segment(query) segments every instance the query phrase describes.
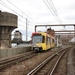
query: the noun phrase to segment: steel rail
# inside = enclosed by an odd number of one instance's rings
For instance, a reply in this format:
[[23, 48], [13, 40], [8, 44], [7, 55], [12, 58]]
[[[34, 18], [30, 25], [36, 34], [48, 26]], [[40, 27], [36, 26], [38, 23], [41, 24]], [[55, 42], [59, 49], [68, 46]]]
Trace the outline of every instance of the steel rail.
[[[11, 65], [16, 63], [16, 62], [20, 62], [26, 59], [28, 59], [29, 57], [32, 57], [32, 56], [36, 55], [33, 50], [32, 52], [26, 52], [26, 53], [23, 53], [23, 55], [22, 54], [21, 55], [19, 55], [16, 57], [16, 56], [13, 57], [11, 58], [0, 61], [0, 70], [1, 70]], [[30, 56], [28, 57], [28, 56]], [[33, 54], [32, 54], [33, 53]]]
[[[49, 61], [54, 57], [55, 57], [57, 52], [56, 53], [55, 53], [49, 57], [40, 64], [35, 68], [26, 75], [35, 75], [36, 72], [41, 68]], [[67, 48], [65, 49], [64, 49], [60, 51], [58, 51], [58, 53], [59, 53], [67, 49], [69, 48]]]
[[48, 71], [50, 72], [46, 75], [52, 75], [59, 62], [61, 58], [66, 52], [68, 50], [65, 50], [60, 56], [54, 65], [54, 66], [51, 71], [52, 72]]
[[8, 57], [4, 59], [0, 60], [0, 65], [7, 62], [15, 60], [23, 57], [32, 53], [34, 53], [34, 51], [30, 52], [28, 52], [16, 55], [9, 58], [10, 57]]

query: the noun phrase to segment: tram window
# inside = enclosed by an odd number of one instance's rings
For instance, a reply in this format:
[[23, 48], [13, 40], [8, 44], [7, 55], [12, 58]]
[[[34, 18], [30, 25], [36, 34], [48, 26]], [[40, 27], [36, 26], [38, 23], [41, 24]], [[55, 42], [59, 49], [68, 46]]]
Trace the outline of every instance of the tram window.
[[54, 39], [52, 39], [52, 42], [54, 42]]
[[46, 38], [46, 45], [47, 43], [47, 36]]
[[54, 38], [53, 41], [54, 43]]
[[49, 37], [49, 42], [50, 44], [51, 40]]
[[48, 38], [48, 42], [50, 42], [50, 38]]
[[45, 37], [43, 35], [42, 39], [42, 43], [46, 42], [45, 41]]
[[46, 45], [48, 42], [48, 37], [46, 37]]

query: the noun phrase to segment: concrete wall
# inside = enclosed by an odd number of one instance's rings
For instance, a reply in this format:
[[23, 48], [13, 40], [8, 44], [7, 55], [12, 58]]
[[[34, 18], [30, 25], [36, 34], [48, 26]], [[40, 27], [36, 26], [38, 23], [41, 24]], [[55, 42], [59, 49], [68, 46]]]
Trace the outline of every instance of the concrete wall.
[[31, 46], [27, 46], [29, 47], [24, 47], [14, 48], [2, 49], [0, 49], [0, 59], [3, 58], [12, 56], [26, 52], [31, 50]]
[[2, 12], [0, 9], [0, 49], [12, 48], [11, 47], [11, 33], [16, 27], [17, 29], [18, 23], [18, 16], [14, 14], [7, 12]]
[[7, 12], [2, 12], [1, 10], [0, 15], [0, 26], [8, 26], [17, 27], [18, 23], [18, 16], [14, 14]]

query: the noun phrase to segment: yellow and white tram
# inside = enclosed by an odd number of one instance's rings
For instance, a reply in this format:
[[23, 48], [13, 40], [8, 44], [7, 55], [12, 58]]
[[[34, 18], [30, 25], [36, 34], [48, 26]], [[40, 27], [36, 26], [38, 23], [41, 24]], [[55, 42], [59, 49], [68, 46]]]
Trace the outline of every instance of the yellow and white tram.
[[32, 33], [32, 50], [37, 51], [45, 51], [54, 47], [55, 45], [54, 41], [54, 37], [53, 37], [50, 35], [44, 32], [34, 32], [36, 33]]

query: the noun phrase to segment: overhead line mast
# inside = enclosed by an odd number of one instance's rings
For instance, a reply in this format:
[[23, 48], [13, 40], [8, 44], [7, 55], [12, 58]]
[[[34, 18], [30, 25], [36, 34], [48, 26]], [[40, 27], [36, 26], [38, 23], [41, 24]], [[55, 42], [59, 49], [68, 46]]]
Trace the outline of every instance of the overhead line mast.
[[[35, 25], [35, 33], [36, 31], [36, 27], [43, 27], [46, 26], [44, 27], [51, 26], [74, 26], [74, 30], [75, 30], [75, 24], [54, 24], [56, 25], [53, 24], [51, 25]], [[75, 32], [75, 31], [74, 31], [74, 32]]]
[[27, 42], [28, 35], [27, 34], [28, 30], [27, 23], [27, 17], [26, 19], [26, 40]]

